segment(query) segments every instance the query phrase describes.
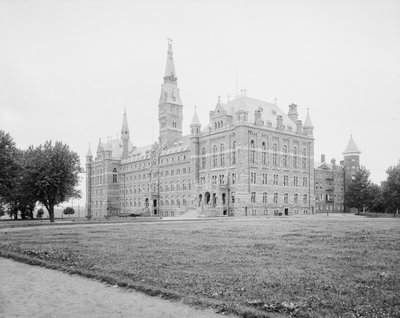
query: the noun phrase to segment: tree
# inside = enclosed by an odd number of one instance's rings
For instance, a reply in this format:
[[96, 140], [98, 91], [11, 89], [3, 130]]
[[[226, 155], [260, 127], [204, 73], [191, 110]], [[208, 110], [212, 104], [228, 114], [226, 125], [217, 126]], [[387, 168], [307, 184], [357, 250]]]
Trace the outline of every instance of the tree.
[[44, 212], [43, 208], [40, 208], [37, 212], [36, 218], [37, 217], [39, 219], [41, 219], [43, 217], [44, 213]]
[[354, 176], [352, 181], [347, 188], [345, 192], [345, 203], [346, 207], [357, 208], [359, 213], [363, 208], [363, 207], [367, 206], [371, 199], [369, 189], [370, 185], [370, 181], [369, 179], [370, 173], [365, 167], [361, 167], [361, 168], [357, 170]]
[[371, 183], [368, 189], [368, 196], [369, 202], [367, 202], [368, 207], [369, 211], [376, 212], [385, 212], [386, 206], [385, 201], [383, 197], [383, 191], [381, 186], [374, 184]]
[[68, 207], [64, 209], [63, 212], [64, 215], [68, 215], [70, 216], [75, 213], [74, 209], [72, 207]]
[[31, 146], [27, 151], [28, 158], [26, 168], [26, 185], [35, 191], [33, 193], [37, 200], [45, 206], [49, 214], [50, 222], [54, 222], [54, 207], [59, 204], [72, 198], [80, 198], [80, 191], [75, 188], [79, 182], [79, 175], [82, 171], [78, 154], [70, 150], [68, 146], [57, 141], [54, 145], [50, 140], [35, 148]]
[[[15, 207], [12, 206], [15, 201], [15, 198], [13, 198], [15, 191], [15, 186], [18, 175], [19, 168], [16, 160], [18, 151], [12, 138], [9, 134], [4, 132], [5, 131], [0, 130], [0, 204], [3, 206], [2, 210], [8, 213], [14, 213]], [[17, 215], [15, 212], [15, 218]]]
[[400, 208], [400, 161], [396, 166], [392, 166], [388, 168], [386, 172], [387, 174], [387, 179], [384, 183], [383, 188], [383, 196], [385, 200], [387, 207], [390, 212], [397, 212]]

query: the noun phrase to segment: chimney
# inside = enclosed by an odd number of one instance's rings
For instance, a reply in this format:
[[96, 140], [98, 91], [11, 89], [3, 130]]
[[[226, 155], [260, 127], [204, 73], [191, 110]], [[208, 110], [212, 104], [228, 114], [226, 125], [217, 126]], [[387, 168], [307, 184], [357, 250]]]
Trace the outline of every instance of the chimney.
[[297, 126], [297, 130], [295, 131], [299, 134], [303, 133], [302, 132], [302, 122], [301, 120], [297, 120], [296, 124]]
[[324, 163], [325, 161], [325, 154], [321, 154], [321, 163]]
[[298, 119], [297, 106], [296, 104], [292, 103], [293, 104], [289, 105], [289, 109], [288, 116], [294, 123], [296, 123]]
[[277, 129], [283, 129], [283, 117], [280, 115], [278, 115], [277, 118]]

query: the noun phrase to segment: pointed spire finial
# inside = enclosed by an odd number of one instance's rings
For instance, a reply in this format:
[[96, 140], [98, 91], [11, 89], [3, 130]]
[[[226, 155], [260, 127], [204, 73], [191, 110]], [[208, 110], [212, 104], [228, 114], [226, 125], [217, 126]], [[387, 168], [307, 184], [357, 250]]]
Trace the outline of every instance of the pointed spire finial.
[[312, 129], [313, 125], [310, 118], [309, 112], [309, 108], [307, 108], [307, 115], [304, 123], [304, 127], [311, 127]]

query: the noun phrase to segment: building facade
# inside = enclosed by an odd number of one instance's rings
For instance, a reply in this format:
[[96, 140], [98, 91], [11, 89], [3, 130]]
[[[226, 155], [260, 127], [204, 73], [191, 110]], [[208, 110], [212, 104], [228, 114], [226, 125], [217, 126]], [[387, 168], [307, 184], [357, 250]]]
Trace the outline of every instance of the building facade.
[[248, 97], [244, 94], [224, 103], [219, 98], [214, 108], [210, 111], [208, 123], [202, 127], [195, 110], [188, 135], [182, 136], [183, 104], [180, 97], [171, 43], [168, 47], [166, 68], [159, 101], [159, 142], [143, 147], [135, 147], [130, 138], [127, 116], [124, 112], [120, 139], [104, 141], [99, 140], [95, 158], [89, 149], [86, 159], [87, 187], [87, 215], [98, 217], [122, 213], [134, 213], [146, 215], [174, 216], [193, 211], [199, 215], [227, 216], [274, 215], [306, 214], [315, 212], [314, 147], [313, 126], [308, 111], [304, 124], [298, 118], [297, 105], [291, 104], [286, 114], [275, 104]]

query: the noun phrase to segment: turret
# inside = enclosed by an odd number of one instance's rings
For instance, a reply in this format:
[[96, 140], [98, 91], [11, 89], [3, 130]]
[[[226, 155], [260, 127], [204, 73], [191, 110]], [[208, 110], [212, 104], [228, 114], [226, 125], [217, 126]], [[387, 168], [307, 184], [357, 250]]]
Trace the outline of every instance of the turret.
[[353, 139], [352, 134], [346, 148], [343, 153], [344, 157], [345, 177], [346, 183], [350, 183], [356, 171], [359, 169], [360, 165], [360, 156], [361, 152], [358, 148]]
[[128, 156], [129, 147], [129, 143], [130, 137], [128, 124], [126, 111], [125, 109], [123, 117], [123, 121], [121, 131], [121, 138], [123, 146], [123, 148], [122, 159], [126, 159]]
[[93, 157], [91, 150], [90, 143], [89, 146], [86, 156], [86, 161], [87, 165], [89, 162], [89, 165], [92, 161]]
[[196, 109], [195, 111], [192, 120], [191, 125], [190, 123], [191, 133], [192, 135], [196, 135], [200, 134], [201, 125], [197, 114]]
[[[344, 165], [345, 191], [348, 186], [352, 181], [356, 172], [360, 167], [360, 156], [361, 152], [358, 148], [353, 139], [352, 134], [348, 143], [343, 153], [344, 157]], [[349, 212], [350, 210], [347, 206], [345, 211]]]
[[307, 136], [313, 136], [313, 125], [311, 121], [309, 113], [309, 109], [307, 107], [307, 115], [304, 124], [304, 131]]

